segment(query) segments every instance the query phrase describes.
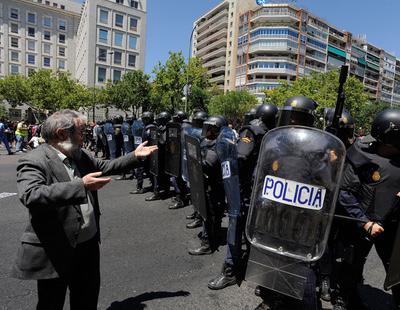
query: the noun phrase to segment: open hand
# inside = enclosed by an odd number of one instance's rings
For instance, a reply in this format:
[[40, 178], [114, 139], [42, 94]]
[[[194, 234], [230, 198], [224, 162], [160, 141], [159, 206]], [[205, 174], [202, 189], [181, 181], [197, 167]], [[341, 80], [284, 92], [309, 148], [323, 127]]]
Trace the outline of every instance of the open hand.
[[158, 147], [156, 146], [151, 146], [147, 147], [145, 146], [148, 142], [146, 141], [138, 146], [134, 152], [135, 156], [138, 157], [146, 157], [153, 153], [154, 152], [158, 150]]
[[101, 176], [102, 172], [97, 172], [93, 173], [90, 173], [86, 175], [82, 178], [85, 188], [91, 191], [95, 191], [102, 188], [104, 185], [108, 184], [111, 180], [111, 178], [99, 178], [97, 177]]

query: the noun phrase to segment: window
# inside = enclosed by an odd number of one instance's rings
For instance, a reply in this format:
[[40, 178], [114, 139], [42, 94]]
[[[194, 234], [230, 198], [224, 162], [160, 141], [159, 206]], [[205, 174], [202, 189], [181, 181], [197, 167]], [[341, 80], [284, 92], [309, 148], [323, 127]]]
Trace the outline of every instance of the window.
[[15, 8], [11, 8], [10, 11], [10, 18], [13, 19], [18, 20], [19, 18], [19, 10]]
[[51, 28], [52, 26], [52, 21], [51, 17], [47, 16], [44, 16], [43, 19], [43, 26], [46, 27]]
[[117, 82], [121, 80], [121, 71], [119, 70], [114, 70], [113, 73], [113, 82]]
[[66, 37], [65, 34], [59, 34], [59, 43], [65, 44]]
[[99, 32], [99, 42], [106, 43], [108, 43], [108, 31], [106, 30], [100, 29]]
[[27, 15], [27, 19], [28, 23], [35, 24], [36, 22], [36, 14], [32, 13], [29, 13], [28, 11]]
[[15, 51], [11, 51], [11, 61], [18, 62], [19, 60], [19, 53]]
[[65, 69], [65, 60], [61, 59], [59, 59], [58, 62], [58, 68], [61, 69]]
[[65, 10], [65, 5], [62, 5], [60, 6], [62, 10]]
[[18, 34], [18, 24], [14, 23], [11, 23], [10, 26], [10, 32], [16, 34]]
[[46, 6], [47, 5], [50, 5], [50, 1], [45, 1]]
[[114, 64], [119, 64], [119, 65], [121, 64], [122, 54], [121, 52], [117, 51], [115, 51], [114, 54]]
[[66, 26], [67, 24], [65, 20], [59, 20], [59, 25], [58, 23], [59, 29], [59, 30], [66, 31]]
[[64, 57], [65, 55], [65, 47], [59, 47], [58, 55]]
[[35, 55], [32, 55], [28, 54], [27, 56], [27, 60], [28, 64], [34, 65], [35, 63]]
[[104, 68], [99, 67], [98, 70], [98, 82], [105, 82], [106, 80], [106, 69]]
[[128, 59], [128, 66], [135, 67], [136, 63], [136, 55], [129, 54]]
[[121, 33], [117, 33], [117, 31], [114, 35], [114, 45], [122, 47], [120, 46], [122, 46], [123, 38], [123, 34]]
[[28, 27], [28, 36], [31, 37], [35, 37], [35, 28], [31, 27]]
[[123, 24], [124, 16], [119, 14], [116, 14], [115, 17], [115, 26], [119, 27], [123, 27]]
[[45, 44], [47, 43], [43, 44], [43, 53], [46, 54], [50, 54], [51, 52], [51, 45], [49, 44]]
[[43, 39], [49, 41], [51, 40], [51, 32], [49, 31], [44, 31], [43, 34]]
[[27, 45], [28, 50], [31, 51], [35, 51], [35, 41], [28, 40]]
[[19, 46], [19, 39], [14, 37], [11, 37], [11, 47], [18, 48]]
[[137, 37], [133, 36], [129, 36], [129, 49], [136, 49], [137, 47]]
[[100, 21], [101, 23], [108, 24], [108, 11], [104, 10], [100, 10]]
[[100, 61], [107, 61], [107, 49], [100, 48], [99, 50], [98, 59]]
[[43, 60], [43, 66], [48, 67], [50, 67], [51, 64], [50, 59], [49, 57], [44, 57]]
[[131, 17], [130, 20], [130, 30], [133, 31], [137, 31], [138, 24], [138, 20], [135, 18]]
[[57, 3], [53, 3], [53, 7], [58, 7], [58, 4]]
[[130, 3], [131, 7], [136, 8], [134, 9], [138, 9], [139, 5], [139, 2], [134, 0], [131, 0]]
[[116, 3], [119, 4], [123, 4], [124, 2], [124, 0], [116, 0]]
[[19, 66], [14, 64], [11, 64], [10, 67], [11, 74], [19, 74]]

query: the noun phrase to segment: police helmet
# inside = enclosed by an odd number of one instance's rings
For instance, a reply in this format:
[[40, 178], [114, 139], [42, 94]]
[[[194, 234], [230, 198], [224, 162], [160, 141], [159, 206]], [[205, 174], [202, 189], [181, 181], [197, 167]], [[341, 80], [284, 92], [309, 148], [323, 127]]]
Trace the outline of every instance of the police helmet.
[[143, 122], [146, 126], [149, 124], [153, 123], [154, 121], [154, 114], [151, 112], [146, 111], [146, 112], [143, 113], [141, 118]]
[[247, 113], [245, 113], [244, 119], [244, 123], [245, 125], [249, 125], [251, 121], [257, 118], [256, 115], [257, 111], [257, 107], [255, 107], [251, 108]]
[[256, 113], [256, 118], [262, 121], [268, 129], [272, 129], [276, 127], [276, 120], [278, 112], [278, 108], [274, 105], [270, 104], [262, 104], [257, 108]]
[[192, 119], [192, 125], [197, 128], [201, 128], [203, 127], [203, 123], [207, 120], [208, 116], [208, 114], [207, 113], [203, 111], [200, 111], [195, 113]]
[[172, 118], [173, 122], [179, 123], [183, 123], [184, 120], [188, 118], [187, 113], [186, 113], [183, 111], [179, 111], [175, 112], [175, 113]]
[[311, 127], [313, 127], [315, 118], [314, 116], [314, 112], [318, 105], [315, 101], [306, 97], [302, 96], [295, 96], [288, 99], [280, 110], [278, 123], [277, 126], [300, 125]]
[[220, 132], [223, 127], [228, 126], [228, 123], [224, 116], [219, 115], [217, 116], [213, 116], [209, 117], [205, 122], [204, 120], [203, 127], [202, 136], [203, 136], [209, 139], [213, 140], [217, 138]]
[[123, 117], [120, 115], [116, 115], [113, 119], [113, 123], [116, 124], [122, 124], [123, 122]]
[[166, 125], [171, 119], [171, 116], [169, 112], [163, 111], [165, 112], [162, 112], [158, 115], [156, 120], [157, 124], [158, 124], [162, 126]]
[[[341, 117], [339, 120], [339, 129], [338, 134], [339, 138], [343, 140], [342, 138], [348, 139], [352, 139], [354, 135], [355, 125], [354, 119], [353, 118], [349, 112], [345, 109], [344, 109], [342, 113]], [[325, 108], [324, 111], [324, 116], [326, 124], [326, 128], [328, 128], [332, 126], [334, 118], [335, 110], [334, 108]]]
[[380, 112], [375, 118], [372, 124], [371, 131], [371, 135], [378, 141], [384, 144], [392, 145], [399, 149], [400, 149], [400, 109], [393, 109], [389, 108], [391, 109], [386, 109]]

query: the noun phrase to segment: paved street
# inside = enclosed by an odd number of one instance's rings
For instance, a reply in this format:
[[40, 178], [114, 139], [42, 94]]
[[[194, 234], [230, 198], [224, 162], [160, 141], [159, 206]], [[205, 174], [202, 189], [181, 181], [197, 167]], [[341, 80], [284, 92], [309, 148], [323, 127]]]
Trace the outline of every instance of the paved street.
[[[191, 207], [173, 211], [167, 209], [167, 201], [150, 203], [144, 201], [145, 195], [134, 196], [127, 193], [134, 187], [134, 181], [114, 181], [99, 193], [102, 210], [102, 230], [101, 263], [102, 281], [99, 304], [99, 309], [203, 309], [254, 309], [260, 300], [254, 296], [253, 289], [244, 282], [241, 287], [233, 287], [217, 292], [207, 289], [207, 281], [220, 271], [226, 247], [221, 247], [219, 251], [211, 256], [193, 257], [187, 254], [187, 247], [197, 244], [197, 230], [193, 231], [187, 230], [185, 216], [192, 212]], [[36, 289], [34, 281], [19, 281], [8, 277], [9, 270], [16, 253], [19, 238], [24, 228], [27, 213], [18, 200], [16, 195], [0, 199], [0, 309], [34, 309], [36, 301]], [[365, 270], [366, 284], [362, 289], [364, 298], [370, 302], [372, 309], [390, 309], [391, 296], [381, 289], [384, 277], [384, 271], [375, 253], [370, 257]], [[0, 148], [0, 197], [6, 193], [16, 193], [15, 169], [18, 158], [24, 155], [6, 156], [4, 148]]]

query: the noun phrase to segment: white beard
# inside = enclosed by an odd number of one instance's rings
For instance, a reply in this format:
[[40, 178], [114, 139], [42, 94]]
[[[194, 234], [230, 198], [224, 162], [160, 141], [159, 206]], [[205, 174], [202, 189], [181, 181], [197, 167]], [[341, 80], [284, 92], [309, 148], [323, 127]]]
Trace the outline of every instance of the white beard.
[[71, 140], [71, 138], [68, 138], [67, 140], [60, 142], [57, 143], [58, 146], [63, 153], [69, 157], [70, 157], [75, 160], [80, 160], [81, 158], [81, 149], [79, 145], [74, 144]]

